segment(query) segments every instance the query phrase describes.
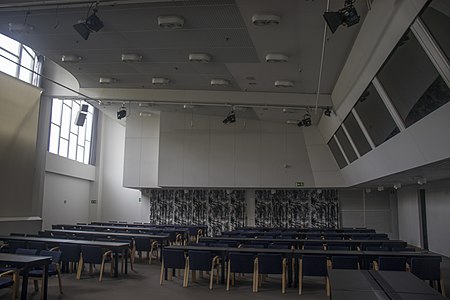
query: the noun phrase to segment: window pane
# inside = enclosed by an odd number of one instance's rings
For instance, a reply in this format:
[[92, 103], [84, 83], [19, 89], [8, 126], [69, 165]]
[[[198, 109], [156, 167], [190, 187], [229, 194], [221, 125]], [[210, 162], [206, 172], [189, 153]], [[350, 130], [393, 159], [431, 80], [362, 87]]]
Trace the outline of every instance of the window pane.
[[[79, 131], [78, 136], [78, 145], [83, 146], [84, 146], [85, 141], [85, 137], [86, 127], [88, 126], [77, 126]], [[86, 125], [86, 120], [85, 123]]]
[[77, 161], [83, 163], [84, 157], [84, 148], [80, 146], [78, 146], [77, 149]]
[[2, 34], [0, 34], [0, 47], [1, 47], [18, 56], [19, 56], [20, 47], [20, 43]]
[[86, 142], [84, 156], [84, 162], [85, 164], [89, 164], [90, 154], [90, 142]]
[[73, 101], [71, 100], [65, 99], [64, 102], [64, 104], [69, 105], [67, 106], [72, 107], [72, 105]]
[[342, 127], [340, 127], [336, 133], [336, 136], [347, 157], [350, 162], [350, 163], [357, 159], [357, 156], [353, 148], [344, 131]]
[[52, 104], [52, 109], [51, 122], [58, 125], [61, 125], [61, 118], [62, 102], [60, 99], [54, 98], [53, 97]]
[[371, 150], [371, 147], [359, 125], [356, 120], [356, 119], [352, 113], [350, 113], [344, 121], [344, 124], [355, 145], [358, 150], [359, 154], [362, 156]]
[[77, 114], [79, 111], [80, 107], [78, 103], [74, 102], [72, 108], [72, 115], [71, 127], [70, 131], [73, 133], [78, 134], [78, 130], [79, 126], [76, 126], [74, 123], [76, 119]]
[[341, 169], [345, 167], [347, 164], [346, 160], [345, 159], [334, 138], [332, 138], [328, 143], [328, 145], [336, 161]]
[[449, 101], [450, 91], [412, 32], [408, 31], [401, 40], [394, 51], [384, 65], [377, 76], [404, 122], [407, 127], [413, 124], [430, 113]]
[[60, 129], [59, 127], [53, 124], [51, 124], [50, 132], [49, 145], [49, 152], [56, 154], [58, 154], [58, 145]]
[[31, 69], [32, 71], [34, 64], [34, 58], [29, 55], [25, 50], [22, 50], [21, 65], [26, 68], [21, 67], [19, 69], [19, 79], [20, 79], [26, 82], [31, 83], [32, 77], [32, 72], [26, 69], [25, 68]]
[[76, 159], [77, 141], [77, 137], [75, 134], [71, 133], [70, 135], [69, 146], [69, 151], [68, 158], [71, 159], [75, 160]]
[[1, 49], [0, 50], [0, 54], [14, 61], [14, 62], [11, 61], [3, 57], [0, 57], [0, 71], [15, 77], [17, 74], [17, 64], [13, 63], [18, 62], [18, 58], [5, 51]]
[[355, 108], [374, 143], [377, 146], [397, 134], [399, 130], [375, 88], [371, 83], [366, 90], [361, 96]]
[[426, 26], [441, 49], [450, 62], [450, 38], [449, 40], [450, 32], [450, 5], [448, 4], [448, 0], [434, 0], [424, 11], [421, 16], [422, 21]]
[[60, 156], [67, 157], [68, 145], [68, 141], [66, 139], [60, 138], [60, 142], [59, 153]]
[[61, 129], [61, 137], [63, 137], [66, 139], [70, 138], [69, 137], [70, 124], [71, 116], [71, 110], [68, 106], [64, 104], [63, 107], [63, 111]]
[[86, 139], [87, 141], [91, 141], [92, 129], [92, 123], [93, 121], [92, 114], [88, 113], [86, 117], [85, 125], [86, 127]]

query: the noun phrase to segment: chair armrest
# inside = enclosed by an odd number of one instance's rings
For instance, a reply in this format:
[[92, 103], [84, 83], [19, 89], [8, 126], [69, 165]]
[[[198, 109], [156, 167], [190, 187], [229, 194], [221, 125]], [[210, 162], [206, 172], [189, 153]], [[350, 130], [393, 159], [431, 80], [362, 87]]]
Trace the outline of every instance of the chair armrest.
[[15, 275], [16, 271], [17, 270], [8, 270], [8, 271], [1, 273], [0, 272], [0, 277], [6, 276], [9, 275]]
[[113, 252], [111, 251], [113, 250], [108, 250], [110, 251], [106, 251], [103, 255], [103, 257], [110, 256], [111, 256]]
[[59, 249], [59, 247], [54, 247], [50, 249], [48, 250], [50, 251], [58, 251]]

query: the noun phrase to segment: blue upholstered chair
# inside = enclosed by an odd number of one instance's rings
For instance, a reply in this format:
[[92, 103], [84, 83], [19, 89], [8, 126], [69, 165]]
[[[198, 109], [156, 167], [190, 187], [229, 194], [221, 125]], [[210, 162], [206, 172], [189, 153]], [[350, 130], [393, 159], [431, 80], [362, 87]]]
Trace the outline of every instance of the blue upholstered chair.
[[162, 260], [160, 276], [160, 284], [162, 286], [164, 273], [168, 272], [170, 281], [172, 278], [172, 272], [169, 272], [168, 271], [169, 268], [174, 269], [184, 269], [183, 283], [183, 287], [187, 286], [187, 273], [188, 271], [187, 260], [185, 256], [184, 250], [170, 249], [164, 249], [162, 253]]
[[[253, 292], [257, 291], [256, 290], [255, 266], [255, 256], [250, 253], [239, 253], [231, 252], [228, 257], [227, 272], [227, 284], [226, 289], [228, 292], [230, 285], [230, 280], [232, 280], [232, 285], [234, 285], [235, 277], [235, 273], [252, 273], [253, 277]], [[233, 273], [233, 277], [231, 277], [231, 273]]]
[[104, 252], [101, 247], [97, 246], [89, 246], [81, 245], [80, 250], [81, 251], [78, 266], [77, 275], [77, 279], [81, 279], [81, 273], [85, 262], [89, 264], [89, 273], [92, 274], [92, 269], [95, 264], [101, 264], [100, 269], [99, 282], [102, 281], [105, 264], [107, 262], [111, 262], [111, 275], [114, 267], [114, 261], [112, 258], [112, 251], [108, 251]]
[[219, 269], [220, 263], [219, 256], [215, 256], [209, 251], [205, 251], [189, 250], [186, 265], [187, 270], [186, 273], [185, 287], [189, 286], [188, 285], [189, 277], [189, 270], [193, 271], [192, 272], [192, 281], [195, 282], [196, 278], [196, 272], [199, 271], [201, 275], [204, 271], [210, 271], [210, 289], [212, 289], [213, 285], [214, 270], [216, 270], [216, 282], [218, 285], [219, 275]]
[[80, 258], [80, 254], [81, 250], [79, 245], [69, 244], [59, 244], [59, 249], [62, 254], [61, 255], [61, 261], [63, 265], [63, 271], [64, 269], [66, 273], [68, 270], [71, 274], [73, 272], [75, 268], [75, 264], [79, 262]]
[[29, 255], [34, 256], [38, 254], [38, 250], [34, 249], [17, 248], [15, 253], [21, 255]]
[[331, 265], [333, 270], [334, 269], [355, 269], [355, 270], [359, 269], [359, 265], [358, 258], [357, 256], [332, 256]]
[[405, 257], [384, 257], [382, 256], [378, 258], [378, 261], [374, 262], [374, 269], [376, 270], [397, 271], [406, 271], [406, 263], [407, 261]]
[[323, 245], [315, 244], [317, 245], [311, 244], [306, 244], [303, 246], [303, 250], [324, 250], [324, 249]]
[[39, 250], [37, 251], [47, 250], [46, 243], [44, 242], [32, 241], [28, 241], [27, 246], [28, 249], [32, 249]]
[[327, 247], [326, 245], [327, 250], [338, 250], [347, 251], [351, 250], [351, 247], [350, 246], [340, 245], [328, 245], [327, 243]]
[[383, 242], [382, 245], [384, 247], [388, 247], [391, 252], [393, 248], [405, 248], [406, 246], [407, 245], [403, 242], [392, 242], [386, 243], [388, 242]]
[[368, 246], [370, 247], [366, 247], [365, 250], [366, 251], [389, 251], [391, 250], [387, 247], [383, 246], [378, 247], [374, 247]]
[[445, 290], [440, 267], [440, 259], [436, 258], [417, 258], [413, 257], [411, 260], [411, 271], [414, 275], [423, 280], [429, 280], [434, 286], [434, 282], [438, 282], [441, 292], [445, 297]]
[[265, 254], [259, 253], [255, 261], [255, 273], [254, 278], [256, 281], [254, 285], [255, 289], [255, 292], [258, 292], [258, 288], [262, 282], [262, 275], [271, 274], [281, 274], [282, 280], [282, 293], [285, 293], [286, 284], [287, 266], [287, 260], [280, 254]]
[[16, 300], [17, 285], [18, 279], [17, 272], [14, 270], [10, 270], [0, 273], [0, 289], [8, 288], [9, 286], [12, 290], [11, 292], [12, 294], [12, 300]]
[[[53, 251], [41, 250], [39, 256], [47, 256], [52, 258], [52, 263], [49, 265], [48, 274], [49, 277], [54, 276], [58, 276], [58, 281], [60, 294], [63, 294], [62, 288], [61, 275], [60, 265], [61, 257], [61, 252], [57, 251]], [[35, 291], [38, 291], [38, 286], [37, 281], [42, 280], [43, 276], [43, 268], [37, 268], [29, 271], [29, 277], [34, 279]], [[43, 282], [42, 284], [41, 290], [43, 293]], [[43, 295], [41, 292], [41, 299], [43, 299]]]
[[327, 266], [327, 257], [324, 255], [304, 255], [300, 258], [299, 265], [299, 294], [302, 295], [303, 283], [303, 276], [314, 276], [325, 277], [326, 289], [327, 297], [330, 293]]
[[11, 240], [8, 242], [9, 252], [12, 253], [16, 253], [16, 250], [19, 248], [27, 248], [27, 244], [26, 241], [15, 240]]
[[[142, 259], [142, 252], [146, 252], [146, 253], [149, 263], [151, 263], [152, 252], [153, 246], [152, 242], [150, 238], [143, 238], [139, 237], [134, 239], [134, 248], [133, 253], [137, 252], [140, 260]], [[134, 254], [132, 255], [133, 259], [133, 263], [134, 261]]]

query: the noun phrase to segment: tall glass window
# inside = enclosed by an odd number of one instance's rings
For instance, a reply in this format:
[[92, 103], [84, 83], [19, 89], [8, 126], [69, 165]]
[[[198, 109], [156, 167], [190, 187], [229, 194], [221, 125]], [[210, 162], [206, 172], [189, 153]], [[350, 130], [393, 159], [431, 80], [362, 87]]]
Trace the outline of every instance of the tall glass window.
[[349, 161], [350, 163], [357, 159], [357, 155], [354, 150], [349, 140], [342, 127], [343, 126], [341, 126], [336, 133], [336, 136]]
[[37, 71], [37, 67], [40, 63], [38, 57], [34, 51], [30, 48], [4, 35], [0, 34], [0, 71], [20, 79], [31, 84], [36, 85], [38, 84], [37, 75], [29, 70]]
[[350, 113], [346, 118], [344, 121], [344, 124], [356, 147], [360, 155], [362, 156], [371, 150], [371, 147], [365, 136], [358, 123], [356, 119], [352, 113]]
[[[54, 98], [52, 101], [52, 108], [50, 130], [49, 144], [48, 148], [49, 152], [86, 164], [92, 164], [90, 158], [93, 132], [94, 107], [82, 100], [71, 100]], [[75, 125], [75, 120], [77, 115], [80, 110], [82, 105], [88, 105], [88, 110], [85, 122], [83, 126], [79, 126]]]
[[449, 89], [418, 41], [412, 32], [409, 29], [397, 45], [389, 58], [380, 70], [377, 76], [400, 116], [407, 127], [413, 124], [441, 106], [450, 101], [450, 93]]
[[341, 169], [348, 165], [339, 147], [334, 138], [330, 138], [332, 139], [328, 142], [328, 145], [338, 165]]
[[449, 61], [450, 61], [450, 6], [447, 0], [433, 0], [427, 8], [423, 12], [420, 17], [423, 22], [426, 26], [428, 30], [432, 35], [435, 40], [438, 44]]
[[370, 84], [368, 88], [364, 91], [355, 107], [356, 110], [375, 145], [378, 146], [398, 133], [399, 133], [399, 130], [373, 84]]

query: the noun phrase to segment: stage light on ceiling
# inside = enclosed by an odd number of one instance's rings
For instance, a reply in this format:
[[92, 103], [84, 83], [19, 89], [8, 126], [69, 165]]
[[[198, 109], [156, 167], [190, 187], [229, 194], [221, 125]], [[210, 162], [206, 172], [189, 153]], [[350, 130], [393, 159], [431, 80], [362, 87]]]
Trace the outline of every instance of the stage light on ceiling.
[[360, 22], [360, 17], [357, 12], [353, 4], [353, 0], [345, 0], [344, 7], [336, 12], [324, 12], [323, 16], [328, 26], [333, 34], [341, 24], [342, 25], [349, 27], [356, 24]]
[[401, 186], [401, 183], [397, 183], [393, 185], [393, 187], [395, 190], [399, 190], [397, 189], [401, 188], [402, 184]]
[[312, 125], [311, 116], [308, 112], [304, 115], [304, 116], [302, 121], [300, 122], [299, 123], [299, 124], [302, 123], [302, 125], [297, 125], [301, 127], [302, 126], [308, 127]]
[[62, 62], [69, 63], [77, 63], [81, 61], [82, 59], [82, 57], [81, 56], [73, 55], [62, 55], [61, 60]]
[[78, 32], [83, 39], [87, 40], [92, 32], [97, 32], [104, 27], [104, 24], [96, 14], [97, 14], [97, 8], [93, 8], [93, 14], [84, 20], [79, 21], [77, 24], [73, 25], [74, 29]]
[[426, 184], [427, 183], [427, 179], [425, 177], [421, 177], [417, 179], [417, 184], [422, 185]]
[[332, 112], [330, 108], [331, 107], [326, 107], [326, 109], [324, 111], [324, 115], [330, 117]]
[[224, 124], [230, 124], [236, 122], [236, 118], [234, 110], [231, 110], [227, 116], [223, 121]]
[[120, 120], [123, 118], [125, 118], [127, 115], [127, 113], [125, 105], [123, 104], [119, 110], [118, 109], [117, 115], [117, 119]]
[[380, 186], [377, 187], [377, 190], [380, 192], [384, 190], [384, 187], [380, 185]]

